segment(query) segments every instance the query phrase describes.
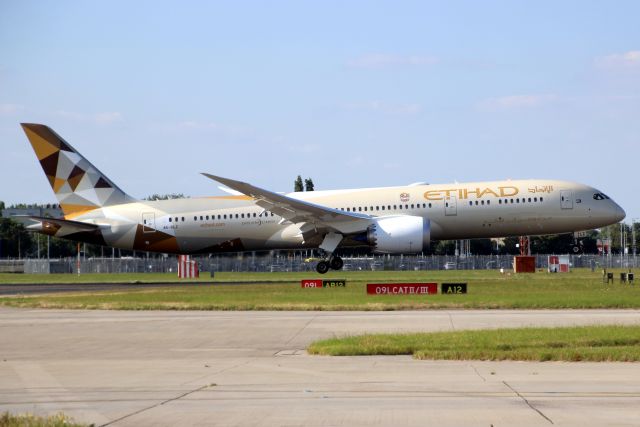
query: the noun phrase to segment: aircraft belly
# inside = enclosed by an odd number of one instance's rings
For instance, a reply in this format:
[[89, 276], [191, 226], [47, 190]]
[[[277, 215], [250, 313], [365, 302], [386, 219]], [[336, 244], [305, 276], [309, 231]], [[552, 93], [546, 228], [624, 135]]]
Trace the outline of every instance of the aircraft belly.
[[278, 249], [279, 248], [294, 248], [301, 245], [302, 240], [299, 230], [295, 231], [290, 226], [280, 225], [274, 220], [253, 219], [237, 223], [221, 222], [214, 224], [202, 224], [197, 228], [190, 228], [183, 230], [177, 229], [176, 234], [179, 250], [183, 253], [207, 253]]

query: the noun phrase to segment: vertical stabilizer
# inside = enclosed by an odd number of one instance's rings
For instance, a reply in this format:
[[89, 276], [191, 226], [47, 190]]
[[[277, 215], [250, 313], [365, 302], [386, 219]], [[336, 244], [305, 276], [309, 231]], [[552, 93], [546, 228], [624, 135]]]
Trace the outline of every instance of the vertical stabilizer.
[[73, 217], [100, 207], [124, 203], [135, 200], [124, 193], [124, 192], [50, 128], [41, 124], [31, 124], [23, 123], [22, 126], [29, 140], [64, 213], [66, 217]]

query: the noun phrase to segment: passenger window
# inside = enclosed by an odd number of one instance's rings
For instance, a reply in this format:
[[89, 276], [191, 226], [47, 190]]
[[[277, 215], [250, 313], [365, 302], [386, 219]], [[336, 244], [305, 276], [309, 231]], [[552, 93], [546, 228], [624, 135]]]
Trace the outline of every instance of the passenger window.
[[473, 204], [473, 202], [471, 201], [469, 201], [469, 205], [472, 206]]
[[380, 208], [383, 208], [380, 210], [385, 210], [385, 206], [384, 205]]
[[540, 197], [540, 202], [543, 202], [543, 197]]
[[484, 205], [485, 203], [483, 199], [481, 202], [481, 205]]
[[502, 204], [502, 199], [499, 199], [499, 204]]
[[172, 218], [170, 216], [169, 218], [169, 222], [172, 222]]
[[411, 209], [414, 209], [414, 204], [411, 204]]
[[432, 207], [432, 203], [430, 203], [428, 205], [430, 209]]
[[197, 216], [194, 216], [194, 221], [197, 221]]
[[487, 205], [491, 204], [490, 203], [490, 200], [487, 200]]
[[185, 221], [185, 217], [181, 217], [183, 223]]
[[480, 203], [476, 200], [475, 203], [476, 206]]

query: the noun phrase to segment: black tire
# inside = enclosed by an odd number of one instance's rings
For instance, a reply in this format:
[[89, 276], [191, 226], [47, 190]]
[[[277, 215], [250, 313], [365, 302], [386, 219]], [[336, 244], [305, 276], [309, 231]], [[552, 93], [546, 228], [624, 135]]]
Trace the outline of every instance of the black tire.
[[316, 266], [316, 271], [320, 274], [326, 274], [328, 271], [330, 267], [329, 268], [329, 263], [325, 261], [320, 261]]
[[330, 265], [331, 269], [338, 270], [342, 269], [344, 263], [342, 259], [339, 257], [333, 257], [330, 261]]

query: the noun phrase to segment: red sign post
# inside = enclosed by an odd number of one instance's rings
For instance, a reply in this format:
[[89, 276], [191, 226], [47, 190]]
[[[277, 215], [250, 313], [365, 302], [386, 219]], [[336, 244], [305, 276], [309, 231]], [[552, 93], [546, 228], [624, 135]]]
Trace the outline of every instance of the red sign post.
[[323, 286], [323, 280], [321, 279], [312, 279], [308, 280], [301, 280], [301, 287], [304, 288], [322, 288]]

